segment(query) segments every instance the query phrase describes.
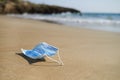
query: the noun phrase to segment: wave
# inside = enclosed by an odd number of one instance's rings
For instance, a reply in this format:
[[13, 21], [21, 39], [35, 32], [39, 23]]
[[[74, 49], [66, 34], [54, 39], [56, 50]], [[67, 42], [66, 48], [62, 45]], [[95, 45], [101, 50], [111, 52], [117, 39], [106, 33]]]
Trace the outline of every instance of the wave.
[[69, 13], [54, 14], [49, 15], [37, 14], [26, 14], [26, 13], [21, 15], [15, 14], [11, 14], [7, 16], [12, 16], [22, 18], [32, 19], [37, 20], [41, 20], [56, 22], [62, 24], [64, 24], [72, 26], [84, 26], [84, 28], [88, 28], [101, 30], [112, 31], [116, 32], [120, 32], [120, 15], [110, 15], [109, 13], [109, 16], [104, 14], [105, 15], [100, 15], [99, 13], [99, 16], [95, 14], [94, 16], [92, 13], [92, 16], [87, 14], [86, 16], [86, 14], [82, 16], [81, 17], [79, 13], [75, 14], [71, 13], [67, 12]]
[[40, 20], [44, 20], [55, 21], [61, 23], [67, 23], [65, 22], [69, 23], [73, 23], [86, 24], [91, 24], [106, 25], [120, 25], [120, 20], [109, 19], [97, 18], [90, 18], [82, 17], [78, 14], [64, 13], [60, 14], [56, 14], [48, 15], [36, 14], [32, 15], [34, 14], [25, 14], [21, 15], [11, 14], [11, 16], [20, 17], [30, 19]]

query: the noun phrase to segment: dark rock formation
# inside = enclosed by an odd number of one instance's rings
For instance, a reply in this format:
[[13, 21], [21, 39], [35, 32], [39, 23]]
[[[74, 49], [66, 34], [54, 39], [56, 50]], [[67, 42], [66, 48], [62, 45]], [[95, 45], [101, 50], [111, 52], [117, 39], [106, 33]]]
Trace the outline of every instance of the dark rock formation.
[[0, 14], [3, 13], [4, 8], [4, 4], [2, 3], [0, 3]]
[[61, 7], [57, 6], [53, 6], [42, 4], [35, 4], [28, 2], [17, 2], [17, 3], [9, 1], [10, 2], [2, 3], [0, 5], [0, 13], [6, 14], [9, 13], [14, 13], [18, 14], [27, 13], [33, 14], [34, 13], [49, 14], [56, 13], [68, 12], [75, 13], [80, 13], [81, 15], [80, 11], [74, 9]]

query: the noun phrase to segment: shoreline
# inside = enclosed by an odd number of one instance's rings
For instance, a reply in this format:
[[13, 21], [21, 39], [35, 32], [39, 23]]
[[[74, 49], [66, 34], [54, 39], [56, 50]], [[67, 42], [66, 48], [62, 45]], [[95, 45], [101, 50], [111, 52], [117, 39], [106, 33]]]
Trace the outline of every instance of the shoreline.
[[85, 30], [96, 31], [100, 32], [104, 32], [113, 33], [120, 34], [120, 32], [115, 30], [116, 31], [106, 30], [103, 29], [99, 28], [101, 29], [95, 28], [95, 26], [92, 28], [83, 26], [83, 27], [78, 24], [77, 25], [71, 24], [60, 23], [60, 22], [48, 20], [44, 20], [32, 19], [20, 17], [12, 16], [8, 16], [8, 17], [21, 19], [30, 20], [43, 22], [53, 24], [62, 25], [64, 27], [73, 28]]
[[[21, 15], [17, 15], [11, 14], [13, 15], [8, 15], [8, 16], [20, 18], [35, 20], [46, 21], [44, 22], [55, 23], [60, 24], [71, 27], [76, 27], [80, 28], [79, 27], [84, 29], [88, 29], [102, 31], [113, 32], [120, 33], [120, 31], [119, 24], [120, 26], [119, 22], [120, 24], [119, 20], [114, 20], [116, 19], [111, 20], [106, 18], [107, 19], [101, 19], [103, 18], [99, 19], [101, 18], [94, 19], [90, 18], [92, 19], [83, 19], [82, 21], [82, 17], [78, 16], [80, 17], [79, 19], [75, 18], [72, 16], [73, 17], [71, 18], [70, 17], [70, 16], [67, 18], [61, 18], [63, 17], [60, 15], [59, 13], [59, 16], [60, 16], [62, 17], [59, 17], [57, 17], [58, 15], [51, 16], [49, 15], [45, 16], [44, 14], [44, 16], [36, 14], [34, 15], [27, 14], [23, 15], [25, 14]], [[70, 19], [74, 18], [73, 20], [68, 20]], [[64, 16], [66, 15], [67, 17], [67, 14], [64, 14]], [[111, 16], [113, 16], [112, 13]], [[116, 17], [115, 15], [114, 17]]]
[[[120, 33], [109, 32], [103, 31], [92, 30], [80, 28], [69, 27], [69, 26], [50, 23], [42, 22], [43, 21], [32, 20], [19, 18], [15, 18], [6, 16], [2, 16], [0, 15], [0, 62], [1, 60], [0, 67], [0, 76], [1, 80], [20, 80], [18, 79], [27, 80], [77, 80], [81, 79], [84, 80], [119, 80], [120, 78], [119, 73], [120, 75], [120, 63], [119, 65], [120, 59]], [[64, 66], [60, 66], [56, 63], [53, 62], [46, 58], [46, 62], [40, 62], [34, 63], [31, 65], [22, 57], [18, 55], [15, 54], [17, 53], [21, 53], [20, 48], [27, 49], [32, 49], [35, 45], [39, 43], [40, 42], [46, 42], [59, 48], [60, 50], [60, 55], [65, 65]]]

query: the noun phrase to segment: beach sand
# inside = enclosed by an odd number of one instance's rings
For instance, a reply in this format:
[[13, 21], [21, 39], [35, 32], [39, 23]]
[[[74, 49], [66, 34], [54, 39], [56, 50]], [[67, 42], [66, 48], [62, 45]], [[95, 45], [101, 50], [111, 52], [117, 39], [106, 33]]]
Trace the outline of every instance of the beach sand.
[[[0, 16], [0, 80], [120, 80], [120, 33], [107, 32], [87, 29], [75, 28], [58, 24], [48, 23], [41, 21], [14, 18], [6, 16]], [[57, 63], [53, 62], [46, 58], [46, 62], [37, 62], [30, 65], [26, 59], [21, 56], [17, 55], [21, 53], [21, 48], [27, 49], [31, 49], [37, 44], [41, 42], [46, 42], [55, 46], [59, 48], [61, 57], [65, 65], [60, 67]]]

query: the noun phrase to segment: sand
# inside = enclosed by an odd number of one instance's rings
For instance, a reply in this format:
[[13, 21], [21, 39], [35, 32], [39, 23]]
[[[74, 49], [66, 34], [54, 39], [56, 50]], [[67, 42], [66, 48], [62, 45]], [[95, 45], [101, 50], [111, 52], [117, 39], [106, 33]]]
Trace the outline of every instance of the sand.
[[[76, 28], [71, 27], [58, 24], [48, 23], [40, 21], [31, 20], [14, 18], [6, 16], [0, 16], [0, 80], [120, 80], [120, 33], [109, 32], [93, 30], [86, 29]], [[59, 47], [61, 57], [65, 65], [60, 67], [57, 63], [53, 62], [46, 58], [46, 62], [37, 62], [30, 65], [26, 59], [16, 54], [21, 53], [21, 48], [27, 49], [31, 49], [37, 44], [41, 42], [46, 42], [55, 46]]]

